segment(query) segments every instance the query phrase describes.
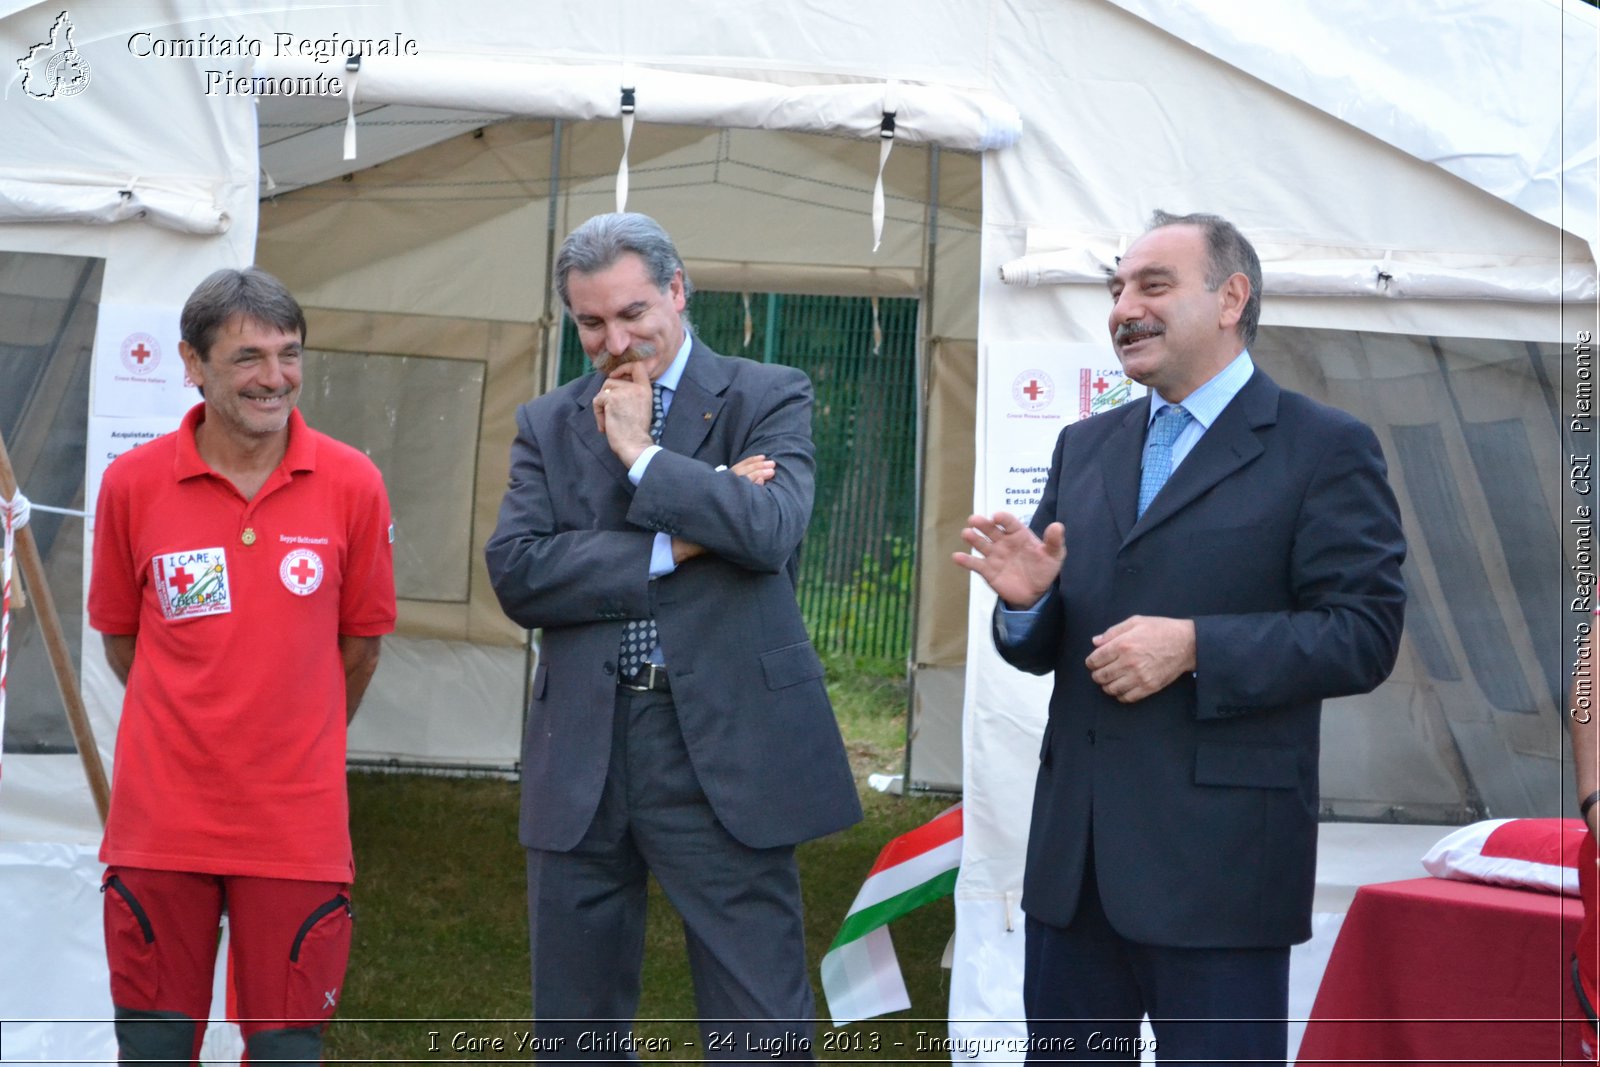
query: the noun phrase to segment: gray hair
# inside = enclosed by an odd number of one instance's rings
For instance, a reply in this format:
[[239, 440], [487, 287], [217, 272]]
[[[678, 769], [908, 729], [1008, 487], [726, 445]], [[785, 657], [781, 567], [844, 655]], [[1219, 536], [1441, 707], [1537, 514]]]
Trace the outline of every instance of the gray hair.
[[568, 281], [571, 272], [589, 275], [609, 269], [623, 254], [638, 255], [652, 281], [662, 293], [667, 290], [676, 272], [682, 272], [685, 299], [693, 295], [693, 287], [678, 251], [666, 232], [656, 220], [641, 213], [611, 213], [596, 216], [583, 223], [566, 238], [557, 256], [554, 269], [557, 289], [563, 305], [570, 312]]
[[1238, 324], [1239, 335], [1247, 348], [1253, 343], [1259, 326], [1262, 287], [1262, 271], [1259, 257], [1249, 240], [1230, 222], [1217, 215], [1200, 213], [1177, 215], [1158, 209], [1151, 216], [1149, 231], [1175, 225], [1192, 225], [1201, 229], [1206, 240], [1208, 260], [1204, 283], [1209, 291], [1215, 291], [1234, 274], [1243, 274], [1249, 283], [1250, 291]]
[[253, 266], [242, 270], [226, 268], [216, 271], [203, 280], [190, 295], [181, 313], [180, 322], [180, 338], [193, 347], [203, 362], [209, 360], [209, 350], [222, 326], [233, 316], [238, 315], [266, 326], [298, 333], [303, 344], [306, 338], [307, 324], [303, 310], [284, 284], [271, 274]]

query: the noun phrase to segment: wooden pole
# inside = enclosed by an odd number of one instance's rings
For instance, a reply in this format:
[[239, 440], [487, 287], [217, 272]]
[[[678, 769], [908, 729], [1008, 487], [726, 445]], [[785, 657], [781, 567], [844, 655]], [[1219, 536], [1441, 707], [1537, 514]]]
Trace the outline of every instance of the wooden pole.
[[[50, 593], [42, 561], [31, 528], [25, 526], [15, 532], [15, 556], [28, 586], [69, 723], [102, 825], [106, 822], [110, 798], [108, 782], [78, 685], [64, 633]], [[2, 434], [0, 434], [0, 494], [9, 499], [16, 493], [17, 484]]]

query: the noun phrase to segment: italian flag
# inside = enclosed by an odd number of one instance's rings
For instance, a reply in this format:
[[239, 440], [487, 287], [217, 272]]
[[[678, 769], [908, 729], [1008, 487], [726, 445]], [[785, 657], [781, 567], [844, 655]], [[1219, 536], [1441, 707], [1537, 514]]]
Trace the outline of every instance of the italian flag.
[[820, 966], [822, 986], [835, 1027], [910, 1007], [910, 1002], [888, 930], [888, 924], [927, 903], [953, 892], [962, 857], [962, 807], [958, 804], [926, 824], [885, 844]]

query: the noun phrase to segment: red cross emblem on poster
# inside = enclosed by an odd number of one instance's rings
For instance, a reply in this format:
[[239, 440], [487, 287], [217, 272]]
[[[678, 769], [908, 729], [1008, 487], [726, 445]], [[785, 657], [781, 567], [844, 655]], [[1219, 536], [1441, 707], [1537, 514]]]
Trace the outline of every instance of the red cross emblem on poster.
[[1015, 378], [1012, 385], [1013, 400], [1023, 411], [1037, 411], [1049, 406], [1055, 395], [1055, 386], [1050, 376], [1040, 369], [1029, 369], [1024, 371]]
[[144, 376], [148, 375], [158, 367], [161, 361], [161, 347], [153, 336], [143, 333], [134, 333], [124, 338], [120, 347], [121, 360], [126, 369], [137, 375]]

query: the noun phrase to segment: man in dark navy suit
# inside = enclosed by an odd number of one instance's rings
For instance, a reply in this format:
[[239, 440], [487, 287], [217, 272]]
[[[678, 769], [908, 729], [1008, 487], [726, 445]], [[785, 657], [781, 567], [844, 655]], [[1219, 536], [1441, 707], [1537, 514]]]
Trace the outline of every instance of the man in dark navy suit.
[[1128, 376], [1150, 388], [1150, 397], [1065, 428], [1057, 443], [1048, 482], [1031, 525], [1004, 512], [971, 518], [957, 562], [981, 575], [998, 595], [994, 639], [1003, 658], [1023, 670], [1055, 676], [1037, 779], [1025, 874], [1026, 960], [1024, 996], [1033, 1058], [1134, 1058], [1140, 1017], [1148, 1013], [1163, 1060], [1282, 1062], [1285, 1057], [1289, 946], [1309, 938], [1317, 840], [1319, 723], [1322, 700], [1374, 689], [1394, 666], [1402, 624], [1404, 539], [1379, 444], [1370, 429], [1348, 414], [1279, 388], [1249, 357], [1260, 309], [1261, 269], [1255, 250], [1233, 226], [1217, 216], [1157, 214], [1110, 280], [1112, 342]]

